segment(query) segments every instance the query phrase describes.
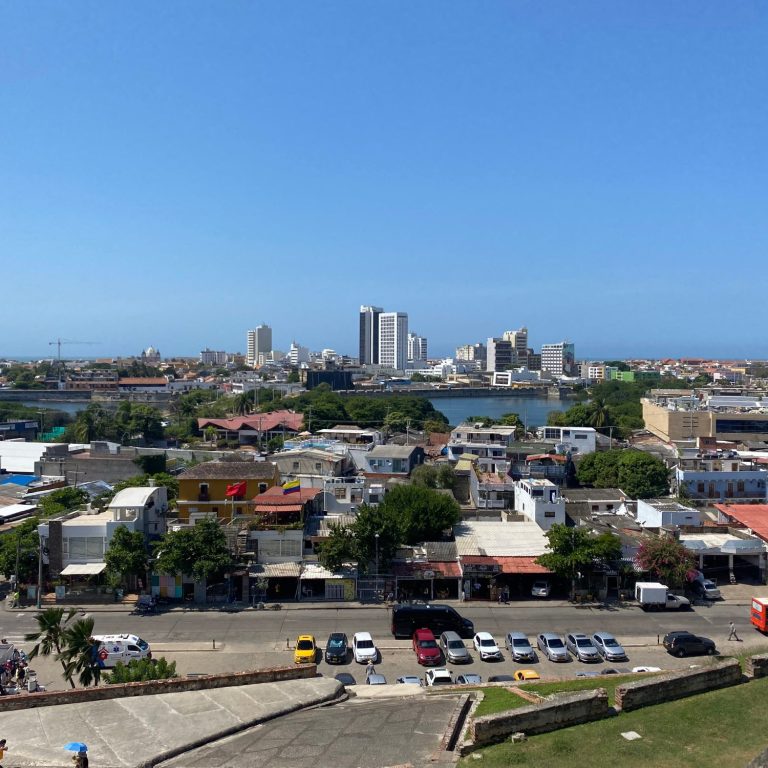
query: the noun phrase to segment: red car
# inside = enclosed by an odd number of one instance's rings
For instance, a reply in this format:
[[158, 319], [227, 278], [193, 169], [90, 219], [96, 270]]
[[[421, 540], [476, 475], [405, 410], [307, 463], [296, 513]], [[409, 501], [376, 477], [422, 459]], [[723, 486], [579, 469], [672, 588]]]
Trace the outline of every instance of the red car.
[[427, 666], [439, 665], [442, 661], [442, 655], [432, 631], [428, 629], [417, 629], [413, 636], [413, 648], [416, 654], [418, 663]]

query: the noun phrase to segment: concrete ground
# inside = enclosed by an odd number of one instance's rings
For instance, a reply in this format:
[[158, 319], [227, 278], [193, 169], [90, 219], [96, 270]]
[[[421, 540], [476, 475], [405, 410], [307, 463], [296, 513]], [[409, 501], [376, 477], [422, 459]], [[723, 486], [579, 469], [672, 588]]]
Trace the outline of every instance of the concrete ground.
[[182, 753], [225, 735], [253, 726], [257, 723], [336, 699], [343, 694], [343, 686], [327, 678], [310, 679], [110, 700], [97, 702], [54, 706], [7, 712], [2, 715], [3, 736], [8, 740], [9, 752], [5, 760], [5, 766], [45, 768], [72, 767], [71, 754], [63, 749], [64, 744], [73, 741], [83, 742], [89, 746], [89, 761], [93, 768], [127, 768], [154, 764]]

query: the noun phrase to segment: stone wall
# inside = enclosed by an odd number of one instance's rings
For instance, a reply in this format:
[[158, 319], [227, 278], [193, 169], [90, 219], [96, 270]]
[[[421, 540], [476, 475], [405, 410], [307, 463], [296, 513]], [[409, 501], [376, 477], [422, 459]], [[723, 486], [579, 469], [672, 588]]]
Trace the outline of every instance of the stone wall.
[[316, 674], [316, 665], [298, 665], [224, 674], [203, 675], [136, 683], [101, 685], [96, 687], [69, 689], [58, 691], [19, 694], [0, 697], [0, 712], [29, 708], [96, 701], [126, 697], [181, 692], [283, 681], [284, 680], [314, 678]]
[[607, 717], [610, 713], [606, 691], [601, 688], [593, 691], [559, 695], [554, 699], [539, 705], [535, 705], [476, 718], [470, 727], [469, 734], [472, 743], [465, 745], [464, 751], [502, 741], [514, 733], [522, 732], [528, 735], [543, 733], [574, 725], [589, 722]]
[[699, 669], [668, 673], [660, 677], [627, 683], [617, 686], [615, 693], [615, 707], [624, 711], [630, 711], [646, 706], [674, 700], [710, 690], [713, 690], [737, 684], [742, 681], [742, 675], [738, 659], [729, 659], [722, 662]]
[[745, 664], [745, 674], [749, 677], [755, 679], [768, 676], [768, 654], [763, 654], [748, 657]]

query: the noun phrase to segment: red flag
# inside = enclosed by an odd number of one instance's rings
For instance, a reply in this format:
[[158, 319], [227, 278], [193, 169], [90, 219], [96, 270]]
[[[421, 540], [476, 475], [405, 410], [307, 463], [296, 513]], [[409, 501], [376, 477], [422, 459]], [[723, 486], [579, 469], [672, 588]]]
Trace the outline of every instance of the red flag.
[[247, 486], [247, 481], [242, 482], [227, 486], [225, 496], [228, 498], [245, 495]]

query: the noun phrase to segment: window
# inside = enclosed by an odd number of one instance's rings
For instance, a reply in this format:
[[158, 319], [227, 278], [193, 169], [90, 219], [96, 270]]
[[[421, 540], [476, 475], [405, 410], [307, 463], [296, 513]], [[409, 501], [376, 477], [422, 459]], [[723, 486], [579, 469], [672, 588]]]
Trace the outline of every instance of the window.
[[321, 462], [316, 462], [315, 465], [315, 470], [317, 471], [321, 471], [322, 466]]
[[545, 510], [545, 518], [553, 518], [556, 516], [556, 512], [553, 510]]
[[740, 493], [744, 493], [745, 489], [745, 485], [743, 480], [739, 480], [738, 482], [737, 480], [737, 492]]
[[703, 482], [698, 482], [697, 485], [697, 492], [703, 494], [705, 491], [705, 483]]
[[300, 465], [299, 461], [293, 461], [292, 467], [293, 465], [293, 470], [299, 470]]
[[236, 515], [241, 515], [242, 513], [242, 507], [238, 507], [240, 506], [236, 507]]
[[595, 504], [593, 504], [591, 505], [591, 509], [594, 513], [595, 512], [599, 511], [599, 505]]
[[334, 497], [338, 500], [342, 500], [346, 498], [346, 490], [344, 487], [334, 488]]
[[259, 483], [258, 486], [259, 493], [263, 493], [267, 491], [268, 486], [267, 483]]
[[578, 440], [587, 440], [588, 436], [587, 434], [578, 434], [578, 433], [574, 435], [574, 438]]

